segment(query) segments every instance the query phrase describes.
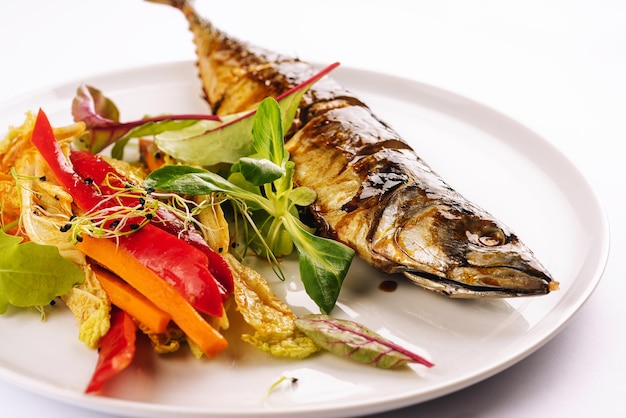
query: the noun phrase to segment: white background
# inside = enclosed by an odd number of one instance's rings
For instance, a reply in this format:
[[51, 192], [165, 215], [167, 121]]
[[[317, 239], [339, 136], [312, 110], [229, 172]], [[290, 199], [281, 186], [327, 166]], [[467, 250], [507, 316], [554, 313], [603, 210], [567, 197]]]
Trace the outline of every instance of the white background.
[[[504, 372], [452, 395], [383, 415], [390, 418], [421, 416], [439, 418], [558, 416], [577, 417], [626, 415], [625, 319], [626, 315], [626, 269], [622, 260], [626, 253], [624, 210], [625, 176], [623, 146], [626, 128], [626, 3], [617, 0], [569, 1], [541, 0], [511, 1], [429, 0], [408, 2], [404, 0], [366, 1], [237, 1], [198, 0], [198, 5], [217, 25], [238, 37], [315, 62], [341, 61], [344, 65], [404, 76], [466, 96], [510, 116], [546, 138], [575, 163], [597, 191], [609, 217], [611, 229], [611, 256], [604, 275], [594, 294], [560, 334], [535, 353]], [[0, 102], [33, 90], [89, 75], [141, 65], [193, 59], [195, 54], [180, 14], [170, 8], [134, 0], [23, 0], [0, 3]], [[8, 417], [103, 418], [111, 416], [61, 404], [0, 382], [0, 415]]]

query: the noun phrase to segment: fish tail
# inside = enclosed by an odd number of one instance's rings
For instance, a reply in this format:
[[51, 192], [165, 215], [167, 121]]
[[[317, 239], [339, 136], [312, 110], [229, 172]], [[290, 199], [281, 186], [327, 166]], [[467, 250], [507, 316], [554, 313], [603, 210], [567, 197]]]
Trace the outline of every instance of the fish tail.
[[145, 0], [154, 3], [168, 5], [180, 10], [188, 21], [189, 22], [191, 31], [196, 35], [195, 30], [197, 28], [201, 28], [204, 32], [201, 34], [206, 36], [207, 30], [212, 32], [216, 30], [208, 20], [202, 18], [196, 11], [193, 5], [193, 0]]
[[222, 92], [218, 91], [217, 84], [214, 72], [214, 52], [218, 50], [230, 50], [224, 46], [225, 35], [214, 26], [209, 20], [204, 18], [196, 11], [192, 0], [145, 0], [149, 2], [168, 5], [173, 7], [181, 11], [188, 22], [189, 29], [193, 36], [193, 41], [196, 48], [197, 68], [198, 66], [199, 76], [202, 82], [205, 98], [211, 106], [212, 113], [216, 113]]
[[[293, 80], [285, 75], [284, 65], [302, 65], [298, 60], [288, 56], [284, 56], [249, 44], [227, 34], [220, 30], [209, 20], [196, 11], [192, 0], [146, 0], [152, 2], [171, 5], [180, 10], [188, 22], [196, 49], [197, 66], [205, 97], [213, 113], [220, 115], [234, 113], [252, 108], [268, 96], [277, 97], [303, 80]], [[287, 74], [304, 73], [299, 69], [295, 71], [286, 71]]]

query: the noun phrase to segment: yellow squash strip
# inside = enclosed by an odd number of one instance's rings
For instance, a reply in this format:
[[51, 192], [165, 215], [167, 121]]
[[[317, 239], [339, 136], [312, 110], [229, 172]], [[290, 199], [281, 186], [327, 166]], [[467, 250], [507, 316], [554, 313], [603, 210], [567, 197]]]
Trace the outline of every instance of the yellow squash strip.
[[91, 266], [94, 272], [101, 285], [108, 295], [112, 303], [128, 313], [131, 316], [155, 333], [160, 334], [165, 332], [168, 324], [171, 320], [171, 316], [153, 304], [153, 303], [131, 286], [121, 280], [114, 274], [102, 268], [95, 266]]
[[159, 308], [170, 315], [172, 319], [182, 330], [192, 342], [196, 344], [207, 357], [212, 358], [226, 348], [228, 344], [224, 337], [204, 320], [200, 315], [176, 290], [157, 275], [139, 262], [129, 253], [116, 245], [114, 241], [107, 239], [101, 239], [85, 236], [78, 245], [78, 249], [97, 262], [124, 280], [151, 301]]

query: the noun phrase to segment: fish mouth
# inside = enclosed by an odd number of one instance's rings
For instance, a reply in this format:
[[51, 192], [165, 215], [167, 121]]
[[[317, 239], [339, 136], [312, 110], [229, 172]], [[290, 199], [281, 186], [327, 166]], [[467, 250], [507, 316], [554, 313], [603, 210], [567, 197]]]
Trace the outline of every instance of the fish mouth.
[[543, 295], [557, 289], [559, 285], [550, 276], [540, 271], [532, 271], [528, 272], [508, 266], [494, 266], [486, 267], [462, 266], [448, 270], [446, 277], [419, 271], [404, 271], [403, 274], [414, 283], [428, 290], [447, 295], [452, 298], [498, 298]]

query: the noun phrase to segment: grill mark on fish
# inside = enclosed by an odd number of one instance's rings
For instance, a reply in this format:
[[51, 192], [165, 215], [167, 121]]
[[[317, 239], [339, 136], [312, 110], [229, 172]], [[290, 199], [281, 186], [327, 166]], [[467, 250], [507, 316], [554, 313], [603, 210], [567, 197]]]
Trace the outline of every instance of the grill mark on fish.
[[[353, 248], [360, 257], [379, 270], [390, 273], [402, 273], [422, 287], [454, 297], [494, 297], [545, 294], [558, 287], [546, 270], [511, 230], [487, 212], [464, 198], [435, 173], [394, 130], [375, 116], [366, 104], [328, 76], [316, 83], [304, 96], [293, 125], [286, 137], [286, 146], [296, 166], [294, 183], [316, 190], [317, 200], [309, 208], [320, 234], [340, 241]], [[185, 14], [194, 35], [199, 73], [208, 103], [216, 114], [234, 113], [252, 108], [267, 96], [275, 97], [311, 77], [317, 71], [308, 63], [248, 44], [227, 36], [197, 14], [189, 2], [182, 0], [156, 0], [177, 7]]]

